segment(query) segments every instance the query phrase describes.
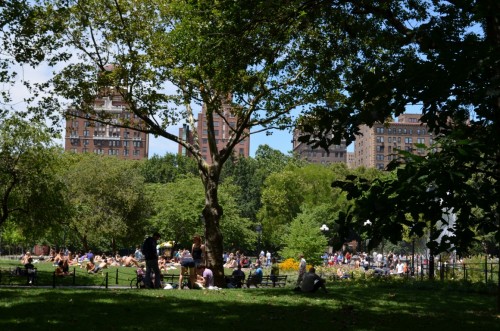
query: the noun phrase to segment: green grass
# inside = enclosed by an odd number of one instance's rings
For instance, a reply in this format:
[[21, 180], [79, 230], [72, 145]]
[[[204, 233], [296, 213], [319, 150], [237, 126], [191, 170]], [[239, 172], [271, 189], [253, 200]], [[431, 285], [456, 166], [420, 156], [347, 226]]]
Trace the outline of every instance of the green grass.
[[[362, 280], [329, 282], [327, 286], [330, 293], [303, 294], [292, 291], [292, 286], [281, 288], [243, 289], [224, 289], [219, 291], [197, 290], [159, 290], [115, 289], [77, 289], [69, 287], [45, 288], [0, 287], [0, 330], [72, 330], [229, 330], [419, 330], [499, 330], [500, 316], [496, 311], [496, 289], [489, 285], [452, 282], [425, 282], [397, 279], [373, 281]], [[129, 272], [134, 273], [134, 268], [118, 268], [119, 274]], [[101, 279], [100, 275], [82, 275], [82, 280], [86, 277], [91, 280]], [[53, 267], [49, 265], [46, 272], [52, 271]]]
[[[130, 280], [136, 277], [136, 268], [130, 267], [111, 267], [104, 269], [102, 273], [94, 274], [88, 274], [85, 269], [75, 266], [70, 266], [70, 276], [56, 277], [56, 286], [105, 286], [105, 282], [106, 272], [108, 275], [108, 285], [117, 286], [129, 286]], [[24, 267], [16, 260], [0, 260], [0, 271], [2, 274], [0, 281], [1, 286], [9, 283], [12, 285], [22, 285], [26, 284], [26, 277], [6, 278], [9, 270], [14, 270], [17, 266]], [[50, 262], [42, 262], [36, 264], [38, 280], [38, 286], [53, 286], [53, 274], [55, 267]], [[75, 273], [73, 285], [73, 272]], [[170, 272], [175, 273], [176, 269]]]

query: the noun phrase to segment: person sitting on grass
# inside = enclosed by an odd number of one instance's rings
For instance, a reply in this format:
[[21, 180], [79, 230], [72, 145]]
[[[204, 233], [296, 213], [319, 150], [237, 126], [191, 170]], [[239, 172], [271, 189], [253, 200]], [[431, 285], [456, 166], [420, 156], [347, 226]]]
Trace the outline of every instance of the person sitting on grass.
[[134, 265], [137, 267], [139, 267], [139, 262], [135, 259], [133, 254], [130, 254], [130, 255], [122, 259], [122, 266], [127, 267], [131, 267]]
[[65, 272], [63, 268], [63, 261], [59, 261], [58, 264], [58, 265], [54, 271], [56, 276], [65, 276], [69, 274]]
[[339, 278], [340, 279], [348, 279], [349, 277], [349, 276], [348, 272], [344, 271], [340, 266], [337, 270], [337, 275]]
[[101, 269], [107, 268], [107, 263], [106, 261], [102, 261], [99, 265], [96, 265], [93, 261], [89, 261], [86, 265], [86, 269], [88, 273], [92, 273], [95, 274], [103, 270]]
[[258, 259], [254, 265], [255, 271], [256, 272], [247, 279], [247, 284], [246, 284], [248, 288], [252, 285], [253, 285], [256, 287], [257, 287], [259, 286], [257, 285], [262, 283], [263, 273], [261, 265]]
[[214, 283], [213, 272], [203, 264], [199, 264], [197, 268], [198, 277], [197, 278], [197, 285], [202, 288], [206, 288], [210, 289], [214, 287]]
[[20, 262], [22, 265], [26, 265], [27, 264], [29, 259], [32, 257], [30, 252], [28, 250], [22, 257], [20, 261]]
[[224, 268], [229, 268], [233, 269], [237, 267], [238, 265], [241, 269], [241, 266], [239, 265], [234, 257], [230, 257], [228, 261], [224, 264]]
[[301, 284], [301, 290], [302, 292], [311, 293], [316, 292], [321, 287], [324, 293], [328, 293], [328, 292], [325, 286], [325, 280], [315, 273], [315, 267], [310, 267], [309, 272], [304, 274], [304, 276], [303, 280]]

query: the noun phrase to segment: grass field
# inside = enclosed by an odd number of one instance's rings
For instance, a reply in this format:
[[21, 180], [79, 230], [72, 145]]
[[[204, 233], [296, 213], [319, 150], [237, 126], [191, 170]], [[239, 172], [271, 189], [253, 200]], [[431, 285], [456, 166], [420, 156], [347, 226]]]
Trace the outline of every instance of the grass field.
[[[497, 312], [495, 290], [487, 287], [461, 283], [420, 282], [402, 280], [376, 281], [333, 281], [327, 284], [330, 293], [303, 294], [292, 291], [292, 286], [282, 288], [203, 290], [140, 290], [127, 288], [119, 289], [76, 289], [69, 286], [54, 288], [0, 287], [0, 330], [72, 330], [242, 330], [455, 330], [500, 330], [500, 316]], [[94, 280], [100, 275], [80, 275]]]

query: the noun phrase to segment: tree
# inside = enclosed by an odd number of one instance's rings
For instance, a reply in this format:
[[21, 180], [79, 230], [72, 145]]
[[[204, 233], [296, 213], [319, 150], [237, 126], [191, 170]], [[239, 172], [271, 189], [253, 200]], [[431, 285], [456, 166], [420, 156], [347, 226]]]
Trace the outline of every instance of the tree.
[[330, 215], [322, 220], [314, 219], [318, 222], [326, 223], [333, 228], [333, 224], [338, 218], [339, 212], [345, 208], [345, 198], [338, 189], [332, 191], [331, 182], [335, 179], [344, 178], [348, 171], [345, 165], [333, 165], [327, 166], [316, 164], [308, 164], [301, 167], [291, 166], [280, 172], [271, 174], [266, 179], [262, 193], [262, 207], [259, 212], [258, 216], [263, 225], [264, 240], [268, 245], [280, 248], [284, 243], [283, 239], [292, 220], [305, 208], [312, 209], [327, 204]]
[[71, 155], [74, 159], [64, 174], [67, 189], [66, 192], [73, 207], [73, 211], [68, 217], [67, 228], [76, 235], [86, 250], [91, 246], [106, 250], [116, 251], [117, 247], [130, 247], [143, 241], [147, 217], [150, 213], [149, 203], [145, 195], [144, 179], [140, 174], [139, 168], [140, 164], [134, 161], [122, 160], [112, 157], [105, 157], [92, 154], [83, 154], [79, 155]]
[[147, 183], [164, 183], [175, 182], [180, 177], [188, 175], [197, 175], [197, 166], [195, 160], [191, 158], [179, 155], [167, 153], [167, 154], [161, 157], [157, 155], [145, 160], [141, 168], [141, 172]]
[[[203, 219], [199, 212], [202, 208], [204, 192], [202, 184], [195, 177], [187, 177], [168, 184], [151, 184], [147, 186], [148, 197], [152, 202], [152, 214], [149, 220], [149, 227], [161, 232], [166, 239], [175, 241], [178, 248], [191, 248], [193, 234], [203, 232]], [[224, 246], [230, 248], [247, 249], [252, 248], [256, 241], [256, 236], [252, 228], [252, 222], [248, 219], [241, 217], [239, 207], [236, 199], [238, 187], [228, 182], [221, 185], [220, 196], [221, 203], [225, 210], [222, 220], [221, 230], [224, 238]]]
[[[222, 1], [199, 1], [195, 2], [138, 0], [131, 1], [93, 0], [70, 2], [63, 0], [48, 0], [39, 5], [30, 1], [10, 1], [2, 14], [8, 24], [9, 34], [4, 40], [6, 51], [15, 55], [20, 62], [35, 64], [45, 60], [51, 64], [67, 60], [66, 65], [47, 83], [34, 86], [71, 101], [71, 108], [95, 121], [138, 130], [164, 137], [181, 145], [196, 159], [205, 194], [203, 213], [205, 220], [205, 235], [209, 266], [213, 269], [217, 285], [223, 285], [223, 239], [220, 229], [220, 221], [223, 214], [218, 195], [221, 169], [239, 142], [250, 134], [277, 128], [283, 128], [292, 124], [292, 110], [316, 102], [322, 89], [312, 78], [302, 75], [309, 63], [303, 64], [301, 60], [301, 43], [305, 40], [297, 34], [309, 24], [307, 10], [315, 7], [301, 1], [252, 1], [244, 2]], [[140, 122], [110, 118], [92, 108], [94, 98], [110, 88], [121, 93], [128, 104], [129, 110], [144, 122]], [[201, 156], [193, 106], [203, 104], [207, 109], [205, 118], [211, 163], [207, 163]], [[233, 130], [229, 137], [224, 137], [226, 146], [218, 150], [216, 142], [219, 138], [213, 124], [213, 116], [221, 116]], [[169, 132], [166, 128], [186, 120], [194, 134], [193, 142], [183, 140]], [[55, 115], [54, 110], [63, 108], [58, 98], [49, 96], [42, 99], [37, 116]]]
[[297, 258], [302, 252], [310, 264], [319, 264], [321, 261], [321, 256], [324, 252], [328, 242], [324, 235], [322, 234], [320, 229], [321, 225], [318, 221], [310, 217], [307, 211], [303, 211], [305, 212], [300, 214], [291, 222], [289, 234], [285, 235], [284, 242], [285, 244], [283, 250], [279, 253], [286, 258]]
[[15, 220], [19, 229], [24, 230], [29, 237], [43, 233], [48, 225], [62, 221], [66, 208], [66, 203], [63, 193], [62, 181], [56, 175], [57, 167], [61, 154], [61, 150], [52, 144], [52, 136], [48, 128], [42, 124], [34, 122], [28, 122], [18, 117], [14, 116], [0, 121], [0, 227], [10, 220]]

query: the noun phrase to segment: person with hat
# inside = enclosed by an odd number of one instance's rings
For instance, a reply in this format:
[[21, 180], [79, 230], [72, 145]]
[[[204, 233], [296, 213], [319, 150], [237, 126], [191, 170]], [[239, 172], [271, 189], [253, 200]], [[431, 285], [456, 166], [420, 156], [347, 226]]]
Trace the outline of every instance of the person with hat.
[[[144, 241], [142, 250], [145, 258], [146, 266], [146, 273], [144, 281], [147, 288], [152, 288], [161, 289], [161, 274], [158, 263], [157, 242], [161, 237], [159, 233], [155, 232], [151, 237], [149, 237]], [[152, 284], [151, 273], [154, 272], [154, 284]]]

